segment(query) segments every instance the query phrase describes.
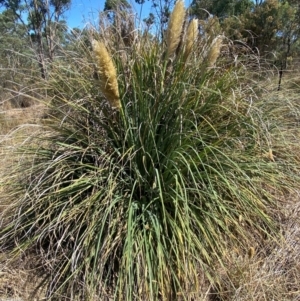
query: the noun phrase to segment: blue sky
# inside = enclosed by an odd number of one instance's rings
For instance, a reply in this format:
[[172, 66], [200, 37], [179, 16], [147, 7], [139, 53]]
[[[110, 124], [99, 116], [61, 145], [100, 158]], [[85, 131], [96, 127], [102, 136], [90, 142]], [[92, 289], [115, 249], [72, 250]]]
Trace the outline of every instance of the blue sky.
[[86, 24], [90, 23], [95, 24], [97, 20], [98, 16], [98, 12], [103, 9], [105, 1], [101, 0], [71, 0], [71, 7], [65, 14], [66, 20], [68, 24], [69, 27], [72, 28], [76, 27], [83, 28]]
[[[72, 28], [76, 27], [83, 28], [85, 25], [90, 24], [96, 25], [98, 22], [98, 12], [103, 10], [104, 6], [105, 0], [71, 0], [71, 8], [66, 12], [65, 16], [69, 27]], [[142, 18], [145, 18], [149, 13], [151, 9], [151, 1], [147, 0], [143, 6], [142, 14]], [[140, 14], [140, 10], [141, 6], [135, 3], [134, 0], [127, 0], [134, 7], [138, 16]], [[192, 0], [185, 0], [187, 6]]]

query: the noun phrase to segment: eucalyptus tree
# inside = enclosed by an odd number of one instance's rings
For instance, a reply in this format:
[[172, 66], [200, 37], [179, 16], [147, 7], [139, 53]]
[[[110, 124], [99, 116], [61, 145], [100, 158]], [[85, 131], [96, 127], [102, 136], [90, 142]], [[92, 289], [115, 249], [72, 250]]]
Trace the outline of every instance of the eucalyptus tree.
[[3, 10], [0, 14], [0, 71], [0, 93], [2, 96], [2, 88], [11, 89], [13, 83], [20, 81], [20, 72], [17, 72], [23, 67], [30, 68], [30, 64], [33, 63], [28, 58], [31, 54], [29, 45], [30, 45], [28, 36], [25, 27], [21, 24], [16, 22], [16, 17], [11, 10]]
[[35, 49], [38, 62], [42, 77], [46, 79], [46, 59], [53, 61], [56, 48], [60, 41], [59, 33], [66, 29], [65, 23], [62, 20], [64, 14], [71, 4], [71, 0], [0, 0], [0, 5], [4, 6], [8, 10], [10, 10], [15, 17], [15, 21], [23, 25], [29, 37], [32, 48]]
[[[126, 0], [106, 0], [104, 6], [104, 11], [100, 15], [100, 28], [103, 29], [108, 25], [109, 26], [109, 39], [114, 42], [116, 49], [120, 49], [124, 46], [131, 46], [134, 36], [135, 29], [133, 8], [131, 4]], [[107, 35], [108, 31], [106, 30], [106, 31], [102, 33]], [[105, 24], [105, 21], [108, 21], [108, 24]]]
[[247, 10], [253, 7], [253, 1], [249, 0], [197, 0], [193, 0], [190, 7], [190, 12], [201, 19], [205, 19], [211, 14], [221, 19], [232, 16], [238, 16], [242, 14]]

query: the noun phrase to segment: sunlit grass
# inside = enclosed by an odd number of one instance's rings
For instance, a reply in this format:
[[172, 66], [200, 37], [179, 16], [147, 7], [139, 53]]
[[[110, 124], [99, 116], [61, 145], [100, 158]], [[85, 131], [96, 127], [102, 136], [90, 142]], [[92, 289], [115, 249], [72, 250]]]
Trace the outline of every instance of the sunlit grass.
[[188, 60], [181, 50], [170, 60], [166, 59], [166, 46], [153, 39], [144, 44], [135, 45], [125, 54], [110, 49], [116, 72], [121, 105], [119, 109], [112, 108], [104, 92], [103, 81], [99, 81], [94, 66], [98, 62], [86, 48], [54, 64], [45, 87], [52, 98], [44, 131], [32, 139], [29, 147], [22, 149], [23, 160], [19, 164], [18, 171], [9, 177], [7, 197], [11, 202], [10, 208], [5, 211], [0, 241], [2, 246], [21, 252], [29, 251], [40, 252], [43, 263], [49, 268], [48, 297], [64, 299], [82, 296], [87, 300], [102, 300], [108, 296], [117, 300], [176, 300], [178, 295], [189, 297], [189, 293], [199, 290], [199, 273], [203, 273], [212, 284], [217, 278], [215, 266], [223, 263], [224, 251], [234, 247], [243, 248], [254, 238], [275, 238], [278, 228], [269, 214], [276, 203], [273, 194], [294, 188], [296, 175], [288, 155], [276, 160], [269, 155], [273, 140], [273, 117], [280, 113], [267, 103], [250, 101], [251, 97], [238, 88], [238, 69], [207, 68], [206, 58], [193, 53]]

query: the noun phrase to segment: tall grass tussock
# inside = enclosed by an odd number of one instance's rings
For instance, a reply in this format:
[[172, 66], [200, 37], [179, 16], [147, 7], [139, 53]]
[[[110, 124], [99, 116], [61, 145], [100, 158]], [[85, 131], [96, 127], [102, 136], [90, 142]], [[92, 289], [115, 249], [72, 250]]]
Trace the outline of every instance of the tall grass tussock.
[[[196, 300], [204, 280], [214, 286], [218, 279], [217, 264], [225, 268], [224, 259], [230, 250], [251, 250], [253, 240], [276, 240], [278, 228], [272, 217], [272, 209], [277, 207], [276, 195], [293, 189], [298, 181], [288, 156], [273, 160], [264, 156], [272, 143], [272, 129], [260, 104], [253, 104], [246, 93], [238, 88], [238, 69], [223, 68], [220, 56], [222, 39], [218, 36], [210, 46], [211, 51], [204, 55], [202, 40], [197, 38], [197, 21], [193, 20], [183, 35], [185, 12], [183, 1], [178, 1], [171, 16], [165, 41], [142, 35], [131, 47], [115, 51], [113, 40], [108, 43], [95, 35], [91, 50], [84, 44], [78, 44], [78, 53], [66, 54], [64, 58], [53, 63], [45, 88], [52, 99], [43, 132], [33, 137], [27, 147], [21, 149], [22, 159], [12, 174], [7, 178], [5, 199], [11, 204], [1, 213], [0, 248], [13, 254], [33, 252], [39, 254], [45, 270], [45, 282], [48, 300]], [[175, 57], [170, 68], [170, 56]]]

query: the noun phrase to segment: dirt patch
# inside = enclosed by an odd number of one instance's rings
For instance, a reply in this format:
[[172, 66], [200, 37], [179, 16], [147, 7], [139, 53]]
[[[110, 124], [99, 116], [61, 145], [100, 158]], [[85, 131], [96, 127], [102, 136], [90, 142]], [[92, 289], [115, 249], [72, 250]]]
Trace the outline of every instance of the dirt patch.
[[39, 301], [46, 300], [44, 292], [42, 289], [37, 289], [37, 285], [41, 283], [42, 279], [37, 270], [30, 266], [30, 262], [35, 262], [29, 258], [16, 260], [12, 263], [7, 256], [8, 255], [2, 253], [0, 256], [0, 301]]

